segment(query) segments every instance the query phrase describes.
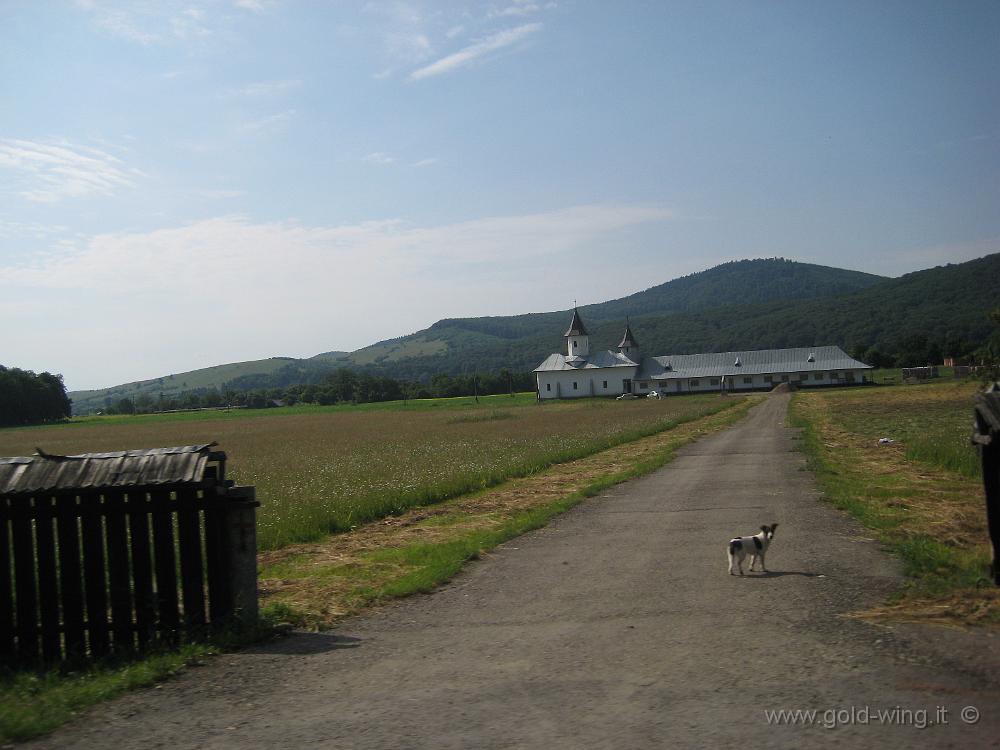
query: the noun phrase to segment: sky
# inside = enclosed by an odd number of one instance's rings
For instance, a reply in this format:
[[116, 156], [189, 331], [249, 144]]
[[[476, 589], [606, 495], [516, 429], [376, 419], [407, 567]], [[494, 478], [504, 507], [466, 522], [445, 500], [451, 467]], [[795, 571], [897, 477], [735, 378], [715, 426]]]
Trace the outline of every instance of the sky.
[[735, 259], [775, 256], [892, 276], [1000, 251], [1000, 8], [995, 0], [610, 2], [577, 0], [334, 2], [279, 0], [0, 0], [0, 364], [63, 374], [69, 390], [96, 388], [236, 361], [354, 349], [425, 328], [438, 319], [555, 310], [612, 299]]

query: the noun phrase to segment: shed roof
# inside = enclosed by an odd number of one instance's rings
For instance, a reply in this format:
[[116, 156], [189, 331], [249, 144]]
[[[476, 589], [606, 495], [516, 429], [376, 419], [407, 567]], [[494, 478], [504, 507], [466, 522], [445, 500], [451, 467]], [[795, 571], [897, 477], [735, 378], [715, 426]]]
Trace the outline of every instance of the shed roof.
[[813, 347], [663, 356], [644, 359], [636, 379], [666, 380], [680, 378], [714, 377], [778, 373], [807, 372], [826, 370], [871, 369], [870, 366], [852, 358], [836, 346]]
[[208, 462], [225, 460], [225, 453], [210, 450], [216, 443], [195, 445], [63, 456], [48, 454], [38, 448], [38, 455], [23, 457], [0, 457], [0, 495], [21, 494], [79, 489], [96, 489], [118, 487], [196, 485], [205, 481]]

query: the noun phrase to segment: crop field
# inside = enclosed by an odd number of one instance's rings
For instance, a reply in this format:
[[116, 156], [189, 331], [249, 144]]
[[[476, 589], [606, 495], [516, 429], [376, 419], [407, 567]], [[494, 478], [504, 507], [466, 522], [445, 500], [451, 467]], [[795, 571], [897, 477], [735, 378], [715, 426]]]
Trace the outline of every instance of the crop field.
[[478, 405], [470, 399], [450, 399], [379, 408], [299, 407], [271, 410], [130, 417], [90, 418], [60, 425], [0, 430], [0, 455], [32, 455], [38, 445], [48, 453], [65, 454], [192, 444], [216, 441], [229, 457], [227, 475], [241, 484], [255, 485], [262, 504], [258, 518], [259, 547], [271, 550], [295, 542], [308, 541], [413, 507], [494, 485], [510, 477], [526, 475], [552, 464], [573, 459], [724, 408], [736, 402], [713, 394], [652, 401], [587, 400], [539, 405], [526, 398], [493, 397]]

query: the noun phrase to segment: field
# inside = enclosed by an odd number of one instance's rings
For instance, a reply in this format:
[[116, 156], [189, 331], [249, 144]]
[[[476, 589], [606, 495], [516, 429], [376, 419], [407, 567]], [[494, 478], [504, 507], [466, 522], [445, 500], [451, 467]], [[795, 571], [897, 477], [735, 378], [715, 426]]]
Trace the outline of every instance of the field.
[[[896, 600], [868, 615], [879, 617], [970, 624], [1000, 623], [1000, 598], [993, 587], [986, 585], [990, 552], [978, 456], [971, 444], [975, 382], [940, 381], [919, 385], [798, 393], [793, 403], [792, 421], [804, 427], [803, 446], [827, 499], [851, 513], [900, 556], [909, 584]], [[890, 445], [878, 445], [883, 436], [895, 441]]]
[[219, 412], [135, 417], [87, 418], [64, 425], [0, 430], [0, 455], [32, 455], [37, 445], [50, 453], [64, 454], [215, 442], [229, 455], [228, 476], [242, 484], [255, 485], [262, 504], [257, 522], [261, 550], [312, 540], [414, 507], [473, 491], [660, 430], [673, 424], [721, 409], [727, 402], [713, 394], [655, 401], [586, 400], [538, 405], [531, 398], [490, 397], [478, 405], [471, 399], [429, 400], [376, 408], [296, 407], [277, 410]]

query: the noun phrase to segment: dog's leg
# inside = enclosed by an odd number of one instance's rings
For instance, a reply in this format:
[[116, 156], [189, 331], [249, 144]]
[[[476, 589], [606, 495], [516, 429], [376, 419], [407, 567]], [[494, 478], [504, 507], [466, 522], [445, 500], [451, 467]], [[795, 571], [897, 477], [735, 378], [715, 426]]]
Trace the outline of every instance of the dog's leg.
[[727, 552], [728, 560], [728, 571], [730, 575], [735, 575], [733, 568], [734, 566], [734, 556], [731, 552]]
[[750, 556], [750, 566], [749, 571], [753, 573], [758, 557], [757, 553]]
[[760, 556], [759, 554], [761, 567], [762, 572], [768, 572], [766, 569], [764, 557], [764, 551], [761, 551]]

